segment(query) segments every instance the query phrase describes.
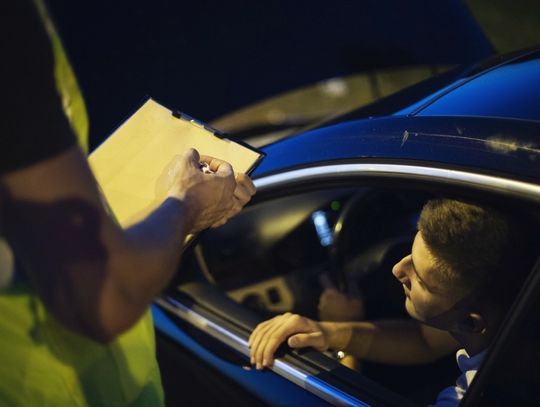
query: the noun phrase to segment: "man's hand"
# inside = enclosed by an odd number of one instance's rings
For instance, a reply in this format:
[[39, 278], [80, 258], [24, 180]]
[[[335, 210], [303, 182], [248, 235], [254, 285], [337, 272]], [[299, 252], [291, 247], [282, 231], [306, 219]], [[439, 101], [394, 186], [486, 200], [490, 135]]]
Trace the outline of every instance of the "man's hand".
[[251, 354], [251, 363], [255, 365], [258, 370], [272, 365], [275, 352], [280, 345], [286, 341], [288, 345], [292, 348], [312, 347], [320, 351], [328, 350], [329, 344], [328, 332], [317, 322], [296, 314], [285, 313], [259, 324], [252, 333], [249, 339], [249, 343]]
[[[157, 195], [162, 197], [164, 191], [165, 197], [172, 197], [180, 200], [186, 204], [188, 229], [190, 233], [195, 233], [212, 226], [216, 227], [222, 225], [231, 217], [240, 211], [243, 206], [250, 200], [255, 191], [253, 184], [245, 174], [238, 174], [236, 180], [230, 164], [216, 158], [207, 156], [200, 156], [196, 150], [190, 149], [181, 156], [177, 156], [165, 170], [156, 187]], [[207, 163], [212, 173], [205, 173], [200, 170], [200, 161]]]
[[365, 317], [365, 312], [364, 303], [361, 297], [356, 297], [350, 296], [334, 288], [326, 288], [321, 295], [319, 299], [318, 309], [319, 313], [319, 319], [327, 321], [351, 321], [360, 320]]
[[240, 173], [235, 174], [236, 181], [236, 185], [233, 196], [233, 205], [232, 207], [223, 219], [213, 224], [212, 227], [216, 228], [223, 225], [231, 218], [241, 211], [242, 208], [249, 202], [256, 191], [256, 189], [251, 179], [246, 174]]

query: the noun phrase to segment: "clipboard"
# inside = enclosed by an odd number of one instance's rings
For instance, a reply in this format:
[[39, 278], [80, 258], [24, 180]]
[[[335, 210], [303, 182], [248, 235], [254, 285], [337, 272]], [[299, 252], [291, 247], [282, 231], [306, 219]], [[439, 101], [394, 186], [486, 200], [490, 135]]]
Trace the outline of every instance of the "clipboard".
[[235, 172], [250, 174], [264, 158], [264, 153], [246, 144], [230, 140], [222, 133], [186, 114], [169, 109], [150, 97], [99, 146], [90, 154], [88, 160], [107, 205], [118, 222], [123, 227], [127, 227], [142, 220], [162, 203], [162, 198], [157, 193], [157, 183], [160, 177], [176, 155], [181, 154], [189, 148], [195, 148], [200, 154], [212, 156], [231, 163]]

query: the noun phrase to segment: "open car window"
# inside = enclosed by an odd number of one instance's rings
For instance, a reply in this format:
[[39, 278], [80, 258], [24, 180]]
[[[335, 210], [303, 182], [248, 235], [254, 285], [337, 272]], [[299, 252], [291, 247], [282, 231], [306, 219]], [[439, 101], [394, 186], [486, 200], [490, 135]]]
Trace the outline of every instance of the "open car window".
[[[405, 297], [401, 283], [394, 278], [391, 271], [394, 264], [410, 253], [419, 214], [425, 202], [442, 194], [439, 188], [391, 186], [383, 187], [369, 183], [361, 186], [317, 186], [295, 192], [287, 190], [256, 202], [223, 227], [206, 232], [186, 261], [188, 270], [184, 270], [176, 283], [201, 311], [219, 316], [222, 325], [237, 331], [240, 342], [245, 341], [257, 323], [282, 312], [293, 312], [314, 319], [320, 319], [319, 299], [326, 278], [338, 287], [345, 281], [347, 288], [361, 292], [365, 308], [362, 318], [368, 320], [410, 318], [404, 308]], [[322, 377], [335, 388], [343, 389], [342, 396], [356, 396], [355, 400], [370, 400], [369, 405], [424, 405], [434, 402], [440, 390], [454, 385], [461, 372], [457, 369], [455, 352], [451, 352], [433, 363], [417, 365], [391, 366], [363, 361], [350, 364], [351, 359], [338, 361], [330, 351], [323, 354], [311, 350], [289, 351], [280, 348], [281, 359], [314, 373], [314, 378]], [[235, 306], [216, 298], [216, 291], [227, 297]], [[245, 356], [239, 358], [238, 363], [248, 366], [249, 362]], [[452, 197], [461, 192], [452, 189]], [[226, 344], [230, 340], [225, 337], [220, 340]], [[209, 323], [198, 321], [195, 326]], [[483, 197], [487, 203], [492, 199]]]
[[[363, 319], [374, 320], [385, 318], [408, 318], [403, 305], [405, 299], [401, 285], [391, 273], [392, 266], [409, 253], [416, 230], [416, 223], [423, 204], [431, 195], [426, 193], [411, 194], [407, 191], [396, 191], [363, 187], [323, 189], [280, 197], [250, 207], [224, 227], [207, 234], [201, 239], [198, 250], [199, 264], [215, 285], [227, 292], [228, 296], [265, 319], [284, 312], [296, 313], [320, 321], [319, 299], [328, 280], [337, 288], [345, 278], [351, 292], [361, 293], [365, 308]], [[434, 400], [439, 390], [452, 384], [458, 374], [454, 355], [451, 354], [430, 366], [387, 366], [364, 362], [356, 364], [348, 357], [349, 367], [389, 389], [419, 403], [427, 403]], [[340, 269], [336, 276], [336, 263]]]

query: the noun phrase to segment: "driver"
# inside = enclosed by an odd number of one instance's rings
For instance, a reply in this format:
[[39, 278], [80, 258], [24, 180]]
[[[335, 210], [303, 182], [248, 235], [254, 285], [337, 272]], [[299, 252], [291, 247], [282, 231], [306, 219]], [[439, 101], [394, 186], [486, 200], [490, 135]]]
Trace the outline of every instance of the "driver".
[[392, 273], [402, 284], [405, 296], [405, 307], [412, 320], [347, 322], [315, 321], [296, 314], [286, 313], [259, 324], [250, 336], [251, 362], [258, 369], [272, 366], [274, 354], [279, 345], [286, 341], [291, 348], [312, 347], [320, 351], [341, 350], [367, 361], [401, 365], [428, 363], [458, 349], [456, 359], [462, 373], [455, 385], [440, 391], [435, 406], [453, 406], [459, 403], [469, 386], [501, 321], [539, 253], [534, 244], [532, 228], [516, 217], [487, 207], [449, 199], [427, 201], [421, 213], [411, 253], [393, 266]]

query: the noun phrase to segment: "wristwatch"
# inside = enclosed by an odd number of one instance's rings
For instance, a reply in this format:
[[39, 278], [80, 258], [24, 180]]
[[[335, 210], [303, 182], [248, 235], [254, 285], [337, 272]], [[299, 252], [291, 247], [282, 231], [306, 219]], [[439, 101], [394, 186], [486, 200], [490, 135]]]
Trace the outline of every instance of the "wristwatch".
[[347, 356], [347, 353], [341, 350], [335, 350], [331, 351], [328, 351], [324, 352], [326, 355], [330, 357], [339, 361], [340, 361]]

